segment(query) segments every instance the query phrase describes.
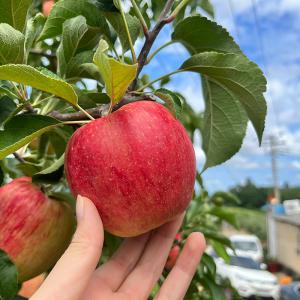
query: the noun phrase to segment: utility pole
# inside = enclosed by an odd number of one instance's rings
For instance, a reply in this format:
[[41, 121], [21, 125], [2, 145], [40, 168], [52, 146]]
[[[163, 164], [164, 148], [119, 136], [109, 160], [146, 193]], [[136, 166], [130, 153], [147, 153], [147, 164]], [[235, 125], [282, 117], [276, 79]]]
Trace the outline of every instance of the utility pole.
[[278, 154], [277, 152], [277, 148], [278, 144], [276, 139], [275, 137], [271, 135], [270, 138], [270, 151], [272, 167], [272, 173], [273, 183], [274, 195], [277, 201], [280, 202], [281, 198], [280, 194], [279, 181], [278, 177], [277, 158]]

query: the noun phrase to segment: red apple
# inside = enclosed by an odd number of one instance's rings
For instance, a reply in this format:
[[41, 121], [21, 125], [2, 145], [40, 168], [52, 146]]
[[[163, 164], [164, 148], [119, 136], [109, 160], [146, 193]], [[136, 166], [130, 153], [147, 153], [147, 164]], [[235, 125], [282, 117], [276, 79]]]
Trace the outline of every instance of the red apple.
[[125, 105], [108, 116], [91, 122], [77, 130], [70, 139], [66, 152], [65, 169], [70, 188], [75, 196], [79, 194], [90, 198], [96, 206], [99, 212], [106, 230], [113, 234], [124, 237], [136, 236], [149, 231], [175, 218], [185, 210], [192, 197], [195, 178], [195, 155], [193, 146], [184, 128], [163, 105], [150, 101], [140, 101]]
[[38, 187], [31, 183], [31, 178], [25, 177], [21, 177], [5, 185], [0, 188], [0, 249], [5, 251], [16, 265], [19, 273], [19, 281], [22, 282], [38, 275], [52, 267], [65, 250], [68, 245], [73, 233], [75, 222], [73, 211], [68, 204], [48, 198]]
[[182, 241], [182, 237], [181, 233], [177, 233], [175, 237], [175, 241], [180, 244]]
[[170, 270], [173, 268], [179, 256], [180, 252], [180, 247], [177, 245], [174, 245], [170, 251], [167, 261], [165, 265], [165, 269]]
[[51, 11], [53, 6], [54, 6], [55, 2], [54, 0], [43, 0], [43, 14], [47, 17], [48, 17]]

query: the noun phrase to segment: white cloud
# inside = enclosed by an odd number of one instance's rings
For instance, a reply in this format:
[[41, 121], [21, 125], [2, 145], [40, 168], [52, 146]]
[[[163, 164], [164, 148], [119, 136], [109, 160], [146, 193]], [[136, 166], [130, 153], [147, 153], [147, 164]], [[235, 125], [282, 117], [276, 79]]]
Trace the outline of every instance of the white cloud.
[[227, 166], [233, 167], [239, 169], [254, 169], [261, 168], [261, 165], [258, 163], [244, 156], [237, 154], [229, 161], [228, 160]]
[[[269, 14], [280, 16], [285, 13], [291, 13], [296, 14], [300, 13], [300, 1], [298, 0], [253, 0], [257, 11], [260, 16], [271, 15]], [[253, 9], [252, 0], [230, 0], [233, 7], [234, 13], [238, 15], [251, 13]], [[213, 0], [214, 5], [217, 9], [218, 16], [221, 17], [228, 16], [228, 10], [230, 13], [230, 5], [229, 0], [226, 1], [222, 0]]]
[[196, 158], [197, 167], [198, 166], [203, 166], [205, 162], [206, 157], [205, 156], [204, 152], [201, 147], [197, 146], [194, 147]]
[[299, 169], [300, 171], [300, 161], [292, 161], [291, 164], [292, 167], [296, 169]]

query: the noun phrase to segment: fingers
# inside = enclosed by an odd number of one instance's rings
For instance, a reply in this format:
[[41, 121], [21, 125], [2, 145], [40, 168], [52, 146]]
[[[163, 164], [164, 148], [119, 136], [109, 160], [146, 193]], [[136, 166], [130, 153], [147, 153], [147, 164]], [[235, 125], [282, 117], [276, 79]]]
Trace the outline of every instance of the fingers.
[[180, 300], [184, 299], [184, 297], [199, 263], [202, 255], [205, 249], [205, 241], [203, 235], [195, 232], [191, 234], [188, 238], [184, 247], [175, 265], [165, 281], [158, 294], [155, 299], [158, 300], [170, 299], [175, 300]]
[[132, 292], [136, 295], [136, 299], [146, 299], [151, 291], [152, 288], [158, 279], [162, 272], [175, 236], [181, 226], [183, 215], [171, 222], [164, 225], [153, 232], [147, 244], [143, 254], [133, 271], [128, 276], [117, 292], [128, 294]]
[[142, 254], [146, 244], [149, 238], [149, 234], [144, 234], [138, 237], [130, 238], [126, 239], [117, 251], [109, 261], [97, 269], [93, 278], [93, 285], [99, 285], [100, 281], [102, 283], [104, 282], [112, 291], [116, 291], [130, 272], [131, 272], [134, 267]]
[[100, 256], [103, 243], [103, 226], [97, 210], [94, 205], [89, 199], [79, 196], [78, 195], [76, 208], [77, 220], [77, 229], [70, 245], [53, 269], [39, 290], [30, 300], [54, 300], [52, 299], [69, 300], [78, 299], [87, 285], [90, 278], [96, 267]]

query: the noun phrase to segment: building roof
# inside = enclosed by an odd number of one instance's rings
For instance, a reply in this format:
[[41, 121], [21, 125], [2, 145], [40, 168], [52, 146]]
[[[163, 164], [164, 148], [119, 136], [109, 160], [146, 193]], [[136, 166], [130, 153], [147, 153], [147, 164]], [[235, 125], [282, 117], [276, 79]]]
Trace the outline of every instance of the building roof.
[[300, 226], [300, 214], [296, 214], [292, 215], [276, 215], [274, 216], [277, 221], [278, 219], [278, 221], [290, 224], [297, 226]]

